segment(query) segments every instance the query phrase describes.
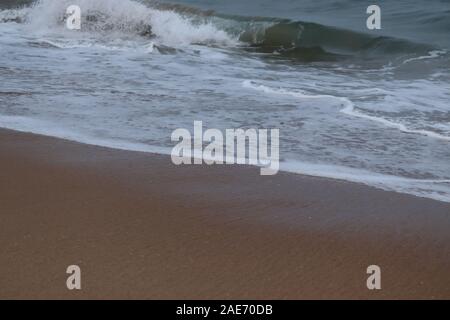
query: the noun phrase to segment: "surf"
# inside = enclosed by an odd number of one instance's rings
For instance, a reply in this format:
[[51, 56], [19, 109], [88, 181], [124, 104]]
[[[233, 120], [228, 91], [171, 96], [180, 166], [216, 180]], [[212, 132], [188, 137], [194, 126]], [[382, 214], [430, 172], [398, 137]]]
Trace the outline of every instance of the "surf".
[[82, 26], [85, 32], [102, 35], [120, 32], [128, 35], [154, 37], [160, 45], [175, 46], [192, 44], [215, 45], [241, 48], [249, 52], [261, 53], [306, 62], [351, 60], [356, 58], [365, 59], [376, 59], [380, 57], [393, 59], [402, 58], [407, 63], [434, 52], [440, 52], [438, 48], [429, 45], [391, 37], [373, 35], [315, 23], [276, 18], [228, 15], [197, 9], [182, 5], [164, 4], [152, 1], [112, 0], [91, 1], [87, 0], [38, 0], [25, 7], [0, 11], [0, 22], [27, 23], [34, 31], [51, 32], [62, 32], [65, 9], [72, 4], [82, 8], [83, 14]]
[[[289, 19], [274, 11], [274, 16], [257, 14], [254, 8], [239, 15], [183, 6], [144, 1], [88, 0], [61, 1], [41, 0], [23, 7], [9, 7], [0, 11], [0, 40], [3, 51], [0, 72], [5, 77], [0, 92], [0, 125], [5, 127], [122, 149], [170, 154], [170, 129], [188, 126], [196, 120], [203, 120], [208, 127], [225, 128], [269, 127], [280, 129], [281, 170], [359, 182], [385, 189], [449, 201], [448, 146], [450, 134], [448, 100], [448, 52], [436, 46], [395, 37], [389, 37], [296, 18]], [[84, 30], [67, 30], [63, 22], [66, 6], [75, 2], [82, 5]]]
[[273, 88], [262, 85], [250, 80], [245, 80], [242, 84], [243, 87], [261, 91], [268, 94], [289, 95], [300, 99], [309, 100], [322, 100], [325, 105], [330, 100], [337, 102], [337, 104], [341, 106], [340, 112], [352, 117], [356, 117], [375, 122], [387, 127], [396, 129], [402, 132], [406, 133], [422, 135], [436, 139], [450, 142], [450, 137], [433, 131], [408, 128], [405, 124], [396, 122], [380, 117], [372, 116], [364, 113], [356, 109], [355, 104], [349, 99], [345, 97], [339, 97], [331, 95], [314, 95], [303, 93], [305, 92], [288, 90], [283, 88]]

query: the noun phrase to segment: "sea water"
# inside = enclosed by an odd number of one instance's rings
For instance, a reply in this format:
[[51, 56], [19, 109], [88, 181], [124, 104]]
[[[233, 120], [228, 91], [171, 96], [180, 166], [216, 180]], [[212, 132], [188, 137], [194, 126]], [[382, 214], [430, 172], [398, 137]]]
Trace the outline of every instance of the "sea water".
[[[202, 121], [205, 127], [222, 129], [255, 128], [280, 130], [280, 170], [359, 182], [384, 189], [450, 202], [450, 2], [441, 0], [421, 1], [378, 1], [382, 14], [382, 30], [366, 29], [366, 9], [370, 2], [343, 0], [338, 1], [204, 0], [167, 1], [99, 0], [65, 0], [9, 1], [0, 3], [0, 127], [49, 135], [97, 145], [148, 152], [169, 153], [173, 145], [170, 134], [178, 128], [192, 128], [193, 121]], [[66, 30], [63, 19], [66, 8], [71, 5], [81, 6], [83, 20], [81, 31]]]

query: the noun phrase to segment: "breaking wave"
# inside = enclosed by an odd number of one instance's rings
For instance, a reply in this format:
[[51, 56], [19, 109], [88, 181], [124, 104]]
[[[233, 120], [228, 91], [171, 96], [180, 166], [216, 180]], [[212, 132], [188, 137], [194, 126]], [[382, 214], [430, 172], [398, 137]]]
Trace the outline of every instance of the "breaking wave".
[[71, 5], [78, 5], [82, 10], [82, 32], [97, 33], [101, 35], [120, 32], [121, 33], [154, 38], [162, 43], [169, 45], [196, 44], [209, 44], [228, 45], [235, 44], [235, 40], [224, 31], [220, 30], [211, 23], [195, 21], [191, 18], [179, 14], [173, 11], [165, 11], [152, 8], [136, 1], [126, 0], [38, 0], [30, 6], [19, 9], [5, 10], [0, 12], [0, 22], [11, 22], [26, 23], [35, 31], [41, 31], [62, 32], [66, 31], [64, 26], [65, 10]]
[[[85, 32], [106, 33], [119, 32], [154, 38], [164, 45], [173, 46], [191, 44], [238, 46], [246, 50], [286, 57], [308, 62], [321, 61], [334, 61], [358, 56], [371, 57], [402, 55], [409, 62], [438, 51], [431, 46], [394, 38], [376, 36], [314, 23], [273, 18], [249, 17], [217, 14], [212, 11], [205, 11], [180, 5], [163, 4], [153, 1], [113, 0], [38, 0], [25, 7], [0, 11], [0, 22], [28, 23], [35, 30], [48, 30], [52, 31], [64, 29], [64, 19], [65, 9], [70, 5], [78, 5], [82, 10], [82, 25]], [[430, 58], [437, 57], [439, 54], [432, 54]]]

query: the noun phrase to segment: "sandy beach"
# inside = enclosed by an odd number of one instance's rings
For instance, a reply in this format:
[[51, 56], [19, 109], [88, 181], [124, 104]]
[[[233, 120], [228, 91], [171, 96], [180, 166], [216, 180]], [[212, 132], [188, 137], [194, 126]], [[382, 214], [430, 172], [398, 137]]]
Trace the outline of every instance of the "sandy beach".
[[[116, 150], [86, 145], [53, 138], [0, 130], [0, 188], [1, 196], [0, 219], [0, 298], [61, 299], [115, 299], [126, 298], [151, 299], [287, 299], [331, 298], [370, 299], [450, 298], [450, 204], [376, 189], [351, 183], [283, 173], [270, 177], [261, 177], [257, 168], [242, 166], [174, 166], [168, 156]], [[382, 268], [382, 290], [371, 291], [366, 288], [366, 267], [374, 263]], [[80, 265], [82, 272], [82, 290], [69, 291], [66, 287], [66, 267], [73, 264]]]

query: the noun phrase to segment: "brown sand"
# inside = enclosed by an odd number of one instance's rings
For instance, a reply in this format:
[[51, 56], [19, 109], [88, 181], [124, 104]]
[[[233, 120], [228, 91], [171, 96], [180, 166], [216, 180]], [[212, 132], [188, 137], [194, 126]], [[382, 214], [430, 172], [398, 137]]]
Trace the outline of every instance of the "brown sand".
[[[450, 204], [379, 190], [356, 184], [283, 173], [270, 177], [261, 177], [257, 168], [241, 166], [173, 166], [169, 157], [142, 153], [112, 150], [34, 135], [0, 130], [0, 298], [100, 298], [214, 299], [383, 298], [450, 298]], [[382, 269], [382, 291], [369, 291], [366, 287], [366, 267], [377, 263]], [[66, 290], [66, 267], [74, 263], [82, 268], [82, 291]]]

